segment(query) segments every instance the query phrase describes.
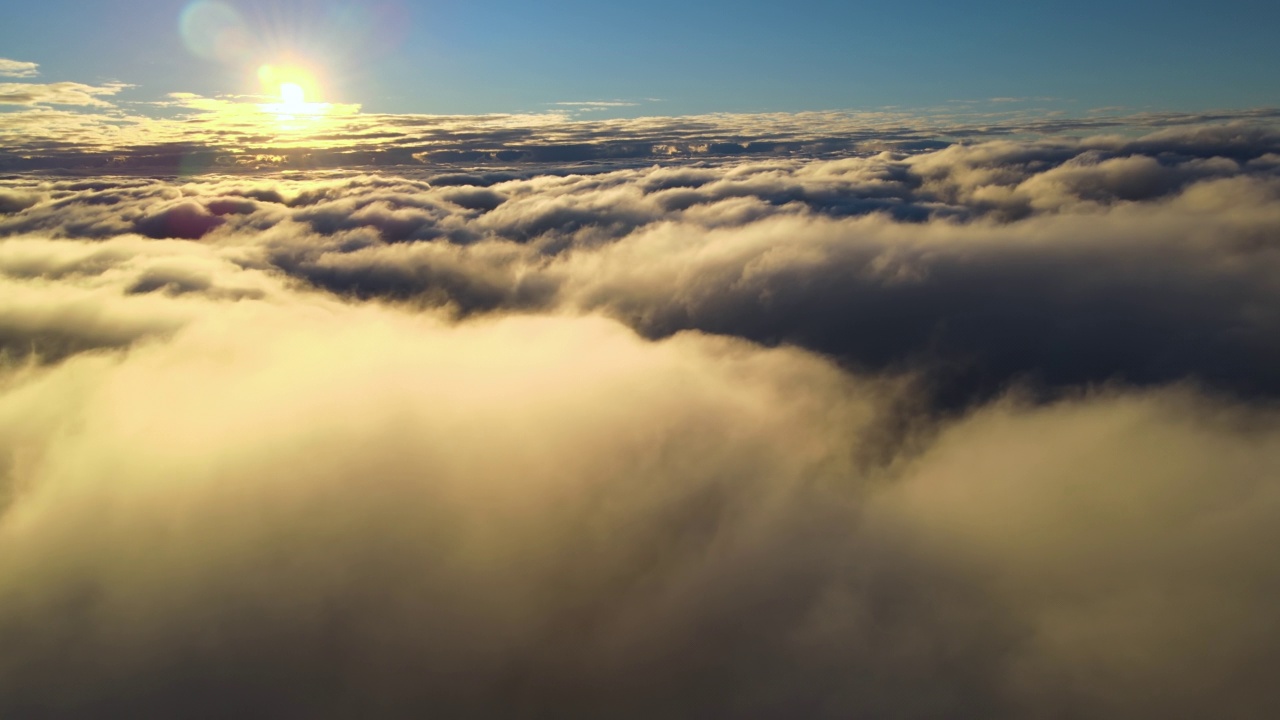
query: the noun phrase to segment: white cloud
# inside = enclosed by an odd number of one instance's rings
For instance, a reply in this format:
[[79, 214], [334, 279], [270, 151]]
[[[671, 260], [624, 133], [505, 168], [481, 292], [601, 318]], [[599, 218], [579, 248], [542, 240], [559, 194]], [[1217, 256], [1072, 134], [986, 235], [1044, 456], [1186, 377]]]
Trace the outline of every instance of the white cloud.
[[0, 83], [0, 104], [23, 105], [66, 105], [105, 108], [114, 107], [111, 103], [100, 98], [113, 95], [130, 86], [122, 83], [113, 83], [102, 86], [93, 86], [71, 82], [60, 82], [48, 84], [24, 83]]
[[557, 102], [552, 104], [560, 106], [602, 108], [629, 107], [636, 106], [640, 103], [633, 102], [612, 100], [614, 101], [587, 101], [565, 102]]
[[27, 78], [35, 77], [39, 74], [38, 69], [38, 64], [33, 62], [19, 61], [4, 58], [0, 58], [0, 77]]
[[[708, 709], [773, 715], [822, 696], [821, 717], [850, 717], [890, 708], [887, 717], [1023, 717], [1067, 705], [1104, 719], [1269, 708], [1270, 674], [1242, 672], [1279, 640], [1269, 622], [1276, 578], [1269, 553], [1280, 525], [1280, 417], [1181, 389], [1094, 393], [1043, 406], [1008, 399], [947, 422], [914, 416], [915, 438], [885, 448], [910, 390], [892, 379], [852, 375], [808, 353], [689, 332], [655, 344], [604, 318], [558, 315], [491, 318], [458, 323], [410, 308], [344, 302], [296, 287], [230, 245], [118, 238], [102, 242], [11, 240], [0, 246], [6, 334], [20, 316], [40, 340], [143, 331], [127, 351], [76, 352], [49, 366], [9, 366], [0, 377], [0, 450], [8, 461], [0, 539], [17, 550], [0, 558], [0, 709], [113, 708], [121, 696], [146, 715], [268, 706], [275, 717], [308, 717], [317, 705], [503, 715], [521, 708], [594, 716], [619, 703], [665, 717], [704, 717]], [[65, 657], [75, 649], [77, 682], [65, 683]], [[215, 288], [257, 288], [258, 294], [222, 295]]]
[[[514, 161], [443, 167], [176, 176], [192, 147], [145, 150], [175, 163], [173, 177], [15, 172], [0, 179], [0, 501], [0, 647], [0, 715], [275, 716], [619, 717], [1020, 718], [1066, 714], [1098, 719], [1276, 715], [1273, 548], [1280, 539], [1280, 343], [1280, 180], [1274, 131], [1238, 124], [1120, 137], [982, 142], [816, 158], [790, 151], [710, 161], [531, 164]], [[723, 141], [732, 120], [672, 129], [672, 120], [544, 126], [548, 137], [610, 143], [617, 133], [673, 133], [687, 143]], [[488, 118], [476, 134], [533, 143], [526, 120]]]

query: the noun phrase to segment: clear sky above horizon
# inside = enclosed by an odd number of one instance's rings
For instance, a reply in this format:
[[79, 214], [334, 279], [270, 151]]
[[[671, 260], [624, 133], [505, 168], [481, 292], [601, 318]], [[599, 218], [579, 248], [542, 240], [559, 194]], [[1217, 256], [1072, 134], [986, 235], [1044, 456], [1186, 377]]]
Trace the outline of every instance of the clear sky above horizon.
[[238, 57], [217, 59], [194, 52], [181, 27], [183, 12], [195, 3], [178, 0], [45, 0], [39, 3], [4, 0], [0, 56], [40, 64], [40, 82], [122, 82], [135, 85], [118, 99], [153, 100], [173, 91], [212, 95], [255, 93], [254, 70], [262, 63], [290, 60], [314, 68], [325, 101], [360, 103], [366, 112], [437, 113], [537, 112], [591, 102], [596, 116], [931, 107], [966, 101], [1025, 102], [1071, 111], [1114, 106], [1137, 110], [1193, 110], [1273, 106], [1280, 100], [1275, 75], [1280, 56], [1273, 32], [1280, 23], [1280, 3], [1258, 0], [1013, 3], [1008, 1], [880, 3], [809, 1], [790, 3], [654, 0], [643, 4], [554, 0], [535, 4], [502, 0], [454, 3], [401, 0], [355, 3], [332, 0], [270, 0], [254, 3], [225, 0], [240, 16], [245, 37]]

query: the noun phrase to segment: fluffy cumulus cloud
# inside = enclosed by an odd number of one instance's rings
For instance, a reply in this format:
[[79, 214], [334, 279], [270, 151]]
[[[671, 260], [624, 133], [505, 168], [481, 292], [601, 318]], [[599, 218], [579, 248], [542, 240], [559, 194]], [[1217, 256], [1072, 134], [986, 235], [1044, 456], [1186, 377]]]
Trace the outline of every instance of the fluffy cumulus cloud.
[[1280, 574], [1269, 550], [1280, 538], [1280, 245], [1280, 138], [1269, 125], [1232, 119], [1138, 133], [931, 142], [859, 139], [841, 151], [692, 152], [661, 163], [485, 157], [481, 163], [214, 175], [15, 173], [0, 178], [0, 716], [492, 717], [1267, 718], [1279, 713], [1280, 632], [1273, 619]]
[[19, 238], [104, 239], [123, 237], [198, 240], [207, 251], [353, 300], [385, 300], [443, 309], [460, 317], [488, 313], [566, 310], [607, 315], [654, 339], [688, 329], [740, 337], [767, 345], [792, 344], [818, 352], [855, 371], [917, 373], [945, 403], [962, 406], [1000, 394], [1013, 382], [1044, 392], [1113, 381], [1148, 386], [1187, 380], [1240, 395], [1280, 393], [1275, 241], [1280, 228], [1280, 137], [1265, 127], [1230, 124], [1140, 136], [966, 143], [926, 153], [878, 152], [828, 159], [785, 157], [644, 165], [498, 165], [382, 174], [345, 170], [282, 177], [204, 176], [182, 181], [110, 176], [81, 180], [17, 176], [0, 186], [0, 232]]

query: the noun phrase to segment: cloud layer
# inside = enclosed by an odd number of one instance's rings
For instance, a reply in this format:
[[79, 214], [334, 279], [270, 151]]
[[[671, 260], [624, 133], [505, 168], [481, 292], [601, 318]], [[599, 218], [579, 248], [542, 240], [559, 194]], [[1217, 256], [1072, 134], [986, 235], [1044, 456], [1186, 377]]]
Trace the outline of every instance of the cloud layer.
[[1076, 118], [1029, 108], [987, 113], [965, 104], [925, 111], [839, 111], [580, 120], [580, 113], [627, 105], [620, 100], [543, 103], [526, 114], [471, 116], [392, 115], [362, 112], [359, 105], [317, 103], [292, 111], [273, 97], [237, 95], [207, 97], [180, 91], [150, 102], [108, 99], [130, 85], [16, 82], [0, 84], [0, 103], [26, 107], [0, 116], [0, 171], [58, 170], [157, 174], [335, 169], [369, 166], [438, 167], [445, 165], [548, 163], [638, 164], [696, 159], [843, 156], [888, 150], [907, 152], [943, 149], [953, 142], [1115, 132], [1129, 135], [1231, 122], [1254, 128], [1274, 128], [1280, 110], [1269, 108], [1199, 113], [1088, 114]]
[[11, 174], [0, 182], [0, 716], [494, 717], [1269, 718], [1279, 712], [1280, 637], [1272, 616], [1280, 579], [1270, 550], [1280, 538], [1280, 316], [1280, 136], [1267, 125], [1235, 123], [1167, 128], [1142, 135], [1004, 139], [821, 157], [725, 154], [650, 165], [493, 162], [467, 167], [174, 177]]
[[513, 166], [387, 175], [343, 171], [292, 178], [216, 177], [183, 181], [104, 177], [93, 180], [11, 180], [0, 188], [0, 232], [16, 236], [107, 239], [123, 235], [200, 241], [211, 253], [353, 299], [405, 301], [458, 314], [564, 310], [603, 313], [654, 339], [689, 329], [806, 347], [857, 371], [918, 373], [946, 405], [985, 400], [1017, 382], [1042, 392], [1112, 381], [1148, 386], [1188, 380], [1242, 396], [1280, 394], [1275, 238], [1280, 231], [1280, 135], [1265, 127], [1229, 124], [1140, 136], [957, 144], [923, 154], [883, 153], [827, 160], [785, 159], [676, 163], [638, 168]]

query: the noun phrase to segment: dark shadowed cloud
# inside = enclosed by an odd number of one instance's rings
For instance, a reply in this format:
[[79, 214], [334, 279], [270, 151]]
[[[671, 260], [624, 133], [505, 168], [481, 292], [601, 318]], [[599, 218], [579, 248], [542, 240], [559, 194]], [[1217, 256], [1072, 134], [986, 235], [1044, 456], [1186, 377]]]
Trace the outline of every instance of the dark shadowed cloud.
[[[885, 404], [903, 388], [890, 381], [851, 377], [813, 355], [692, 333], [650, 344], [616, 324], [592, 317], [504, 318], [452, 325], [428, 316], [288, 289], [269, 276], [165, 244], [116, 262], [79, 243], [54, 255], [10, 249], [5, 265], [63, 279], [3, 306], [44, 309], [43, 328], [88, 336], [82, 309], [92, 297], [96, 325], [156, 332], [126, 353], [79, 353], [54, 366], [11, 368], [0, 404], [0, 439], [10, 459], [0, 539], [20, 551], [0, 559], [0, 706], [9, 714], [302, 717], [445, 712], [458, 715], [852, 717], [1026, 717], [1064, 706], [1088, 717], [1159, 717], [1185, 710], [1263, 717], [1276, 709], [1270, 683], [1277, 661], [1270, 609], [1279, 581], [1269, 554], [1280, 510], [1270, 479], [1280, 467], [1280, 423], [1271, 413], [1242, 410], [1180, 390], [1093, 394], [1039, 408], [1005, 401], [943, 426], [889, 465], [860, 462], [878, 441]], [[161, 277], [169, 284], [136, 292], [138, 280]]]

